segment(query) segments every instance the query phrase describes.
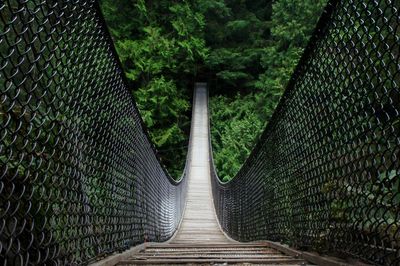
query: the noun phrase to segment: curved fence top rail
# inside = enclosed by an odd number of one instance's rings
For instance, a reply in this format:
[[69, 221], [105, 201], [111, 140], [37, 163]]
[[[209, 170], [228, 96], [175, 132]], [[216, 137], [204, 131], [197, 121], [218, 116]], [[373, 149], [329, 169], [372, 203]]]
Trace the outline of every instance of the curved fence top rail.
[[347, 0], [329, 2], [305, 51], [271, 120], [251, 154], [235, 178], [227, 183], [220, 182], [212, 166], [214, 203], [221, 226], [234, 239], [245, 241], [265, 239], [288, 243], [299, 248], [309, 249], [361, 258], [372, 263], [384, 265], [400, 264], [400, 100], [400, 33], [399, 6], [397, 1], [359, 1]]
[[179, 182], [172, 179], [161, 165], [150, 142], [137, 109], [125, 81], [124, 76], [96, 1], [92, 0], [68, 1], [4, 1], [0, 3], [0, 123], [0, 260], [9, 265], [46, 264], [84, 264], [107, 254], [123, 250], [145, 241], [162, 241], [172, 237], [181, 219], [185, 200], [186, 178]]

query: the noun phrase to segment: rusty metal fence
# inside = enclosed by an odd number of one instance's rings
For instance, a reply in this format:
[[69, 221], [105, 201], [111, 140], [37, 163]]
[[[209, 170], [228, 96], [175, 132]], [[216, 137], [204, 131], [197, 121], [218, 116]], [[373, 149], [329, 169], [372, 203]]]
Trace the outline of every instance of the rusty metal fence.
[[97, 3], [93, 0], [49, 1], [8, 0], [0, 2], [0, 244], [0, 265], [67, 265], [85, 264], [111, 253], [121, 251], [144, 241], [162, 241], [171, 237], [179, 224], [185, 200], [186, 183], [185, 172], [180, 182], [173, 180], [161, 165], [151, 144], [127, 85]]
[[270, 240], [286, 243], [301, 249], [318, 251], [345, 257], [354, 257], [379, 265], [400, 265], [400, 50], [400, 2], [381, 0], [366, 1], [344, 0], [329, 2], [305, 51], [271, 120], [251, 154], [235, 178], [227, 183], [220, 183], [214, 168], [212, 170], [214, 203], [221, 226], [233, 238], [241, 241]]

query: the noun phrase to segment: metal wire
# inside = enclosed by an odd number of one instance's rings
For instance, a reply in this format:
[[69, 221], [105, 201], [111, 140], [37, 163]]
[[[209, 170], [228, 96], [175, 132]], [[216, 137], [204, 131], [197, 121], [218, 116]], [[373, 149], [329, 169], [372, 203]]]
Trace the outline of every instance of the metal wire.
[[174, 181], [161, 165], [154, 151], [125, 81], [122, 71], [97, 3], [93, 0], [48, 1], [22, 0], [0, 1], [0, 119], [1, 123], [0, 146], [0, 260], [2, 265], [67, 265], [85, 264], [111, 253], [121, 251], [144, 241], [164, 241], [171, 237], [177, 228], [185, 202], [186, 178], [179, 182]]
[[304, 54], [292, 77], [277, 109], [255, 148], [235, 178], [227, 183], [221, 183], [216, 175], [215, 169], [211, 169], [215, 208], [222, 228], [233, 238], [242, 241], [248, 241], [264, 239], [283, 242], [299, 248], [360, 258], [371, 263], [383, 265], [400, 265], [400, 100], [400, 2], [383, 0], [366, 1], [346, 0], [342, 1], [330, 1], [323, 14]]

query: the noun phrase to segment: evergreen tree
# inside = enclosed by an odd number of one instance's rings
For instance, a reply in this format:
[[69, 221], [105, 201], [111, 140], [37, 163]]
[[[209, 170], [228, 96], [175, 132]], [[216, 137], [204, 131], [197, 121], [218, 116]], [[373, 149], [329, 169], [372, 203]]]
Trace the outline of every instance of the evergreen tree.
[[[217, 92], [222, 95], [210, 99], [212, 127], [212, 141], [214, 149], [214, 158], [220, 177], [227, 181], [233, 177], [247, 157], [270, 118], [291, 75], [300, 58], [325, 4], [327, 0], [308, 0], [304, 1], [288, 0], [278, 0], [272, 3], [264, 4], [260, 1], [226, 1], [232, 5], [230, 10], [235, 10], [235, 16], [230, 16], [231, 20], [225, 21], [223, 27], [227, 29], [226, 35], [233, 36], [229, 29], [240, 32], [239, 36], [243, 36], [243, 44], [239, 38], [237, 43], [234, 38], [230, 39], [233, 44], [227, 43], [226, 47], [212, 49], [207, 62], [210, 67], [223, 81], [218, 83], [228, 84], [229, 89], [225, 88]], [[247, 35], [238, 29], [247, 26]], [[221, 47], [219, 43], [216, 47]]]
[[215, 161], [220, 176], [226, 181], [233, 177], [249, 154], [258, 137], [269, 120], [315, 26], [326, 0], [278, 0], [274, 1], [248, 0], [194, 0], [174, 1], [166, 0], [154, 1], [102, 0], [102, 7], [128, 78], [144, 121], [148, 127], [151, 138], [161, 152], [161, 157], [173, 176], [178, 177], [183, 168], [185, 160], [189, 126], [190, 95], [195, 77], [208, 79], [211, 92], [210, 107], [212, 126], [211, 131]]
[[191, 94], [190, 88], [196, 72], [197, 65], [203, 61], [207, 54], [203, 33], [205, 23], [203, 14], [197, 11], [197, 4], [192, 1], [151, 1], [103, 0], [102, 8], [113, 36], [118, 53], [125, 69], [127, 78], [132, 82], [133, 93], [144, 121], [148, 128], [152, 140], [158, 148], [164, 163], [174, 177], [179, 177], [184, 165], [186, 154], [185, 148], [188, 138], [190, 107], [189, 99]]

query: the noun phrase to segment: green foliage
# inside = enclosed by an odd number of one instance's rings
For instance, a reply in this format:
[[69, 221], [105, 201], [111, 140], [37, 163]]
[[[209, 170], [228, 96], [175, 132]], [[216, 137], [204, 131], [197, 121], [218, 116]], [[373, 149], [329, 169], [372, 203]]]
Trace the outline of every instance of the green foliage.
[[255, 3], [246, 3], [246, 1], [224, 1], [224, 4], [220, 3], [219, 7], [225, 12], [219, 12], [215, 10], [213, 5], [210, 5], [206, 11], [207, 27], [206, 26], [207, 33], [206, 38], [207, 44], [210, 48], [210, 54], [205, 63], [208, 72], [214, 73], [214, 83], [211, 85], [220, 92], [234, 90], [253, 89], [259, 71], [261, 67], [260, 61], [263, 51], [262, 49], [267, 45], [269, 32], [268, 14], [271, 8], [271, 3], [262, 4], [262, 8], [254, 8]]
[[181, 128], [186, 119], [181, 114], [189, 110], [189, 105], [184, 96], [179, 93], [174, 82], [170, 80], [167, 81], [163, 76], [159, 78], [154, 78], [145, 88], [141, 88], [135, 92], [135, 97], [143, 119], [148, 128], [151, 137], [157, 147], [162, 147], [167, 144], [174, 145], [178, 145], [185, 140], [185, 135]]
[[116, 44], [117, 49], [128, 78], [132, 83], [133, 93], [152, 140], [160, 151], [164, 163], [176, 178], [183, 168], [189, 125], [189, 96], [191, 92], [191, 83], [197, 74], [213, 73], [209, 80], [209, 84], [212, 90], [210, 102], [212, 126], [212, 137], [215, 161], [221, 177], [225, 180], [231, 179], [249, 154], [256, 140], [266, 123], [270, 118], [289, 79], [302, 53], [326, 0], [308, 0], [304, 1], [286, 0], [269, 1], [217, 0], [154, 1], [102, 0], [102, 7]]
[[[225, 180], [229, 180], [234, 176], [249, 154], [266, 123], [270, 118], [299, 60], [318, 19], [326, 0], [310, 1], [278, 0], [271, 5], [266, 3], [263, 10], [263, 5], [258, 0], [247, 5], [241, 1], [226, 1], [227, 5], [232, 9], [236, 10], [235, 16], [228, 14], [225, 21], [220, 22], [219, 26], [226, 29], [213, 45], [218, 46], [211, 51], [206, 63], [211, 70], [216, 72], [217, 83], [220, 88], [216, 91], [226, 95], [211, 98], [210, 102], [212, 126], [212, 138], [214, 150], [214, 156], [219, 176]], [[218, 30], [214, 30], [216, 35], [221, 34]], [[223, 48], [219, 47], [224, 42]], [[248, 132], [244, 129], [248, 127]]]
[[196, 73], [197, 65], [201, 64], [208, 52], [203, 35], [205, 24], [204, 16], [193, 1], [183, 1], [176, 3], [166, 0], [154, 1], [102, 0], [102, 7], [111, 32], [115, 40], [117, 50], [126, 73], [127, 78], [132, 82], [133, 93], [145, 123], [149, 129], [150, 137], [160, 151], [163, 162], [174, 177], [179, 177], [183, 169], [186, 155], [186, 149], [180, 149], [188, 142], [189, 118], [189, 96], [192, 92], [189, 87]]
[[[218, 166], [218, 172], [225, 182], [230, 180], [239, 169], [242, 163], [247, 157], [253, 147], [254, 141], [260, 133], [263, 127], [263, 122], [256, 112], [257, 106], [253, 104], [256, 100], [254, 95], [248, 95], [242, 98], [239, 94], [233, 99], [223, 96], [216, 96], [210, 103], [210, 107], [213, 112], [211, 121], [212, 125], [211, 130], [213, 144], [215, 164]], [[225, 121], [230, 121], [229, 124]]]

